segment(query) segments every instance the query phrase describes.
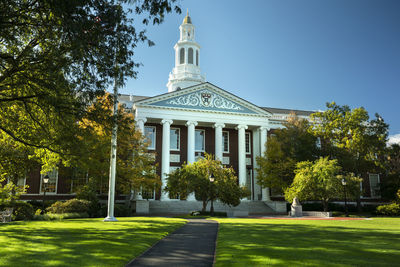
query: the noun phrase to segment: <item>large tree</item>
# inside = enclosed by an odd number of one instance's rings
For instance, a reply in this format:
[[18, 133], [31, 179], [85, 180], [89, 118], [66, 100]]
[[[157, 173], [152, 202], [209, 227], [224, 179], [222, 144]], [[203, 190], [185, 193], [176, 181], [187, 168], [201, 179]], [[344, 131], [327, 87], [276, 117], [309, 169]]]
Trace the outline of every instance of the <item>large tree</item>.
[[[122, 85], [127, 77], [136, 77], [138, 63], [133, 59], [134, 49], [138, 42], [147, 41], [151, 46], [152, 42], [147, 37], [144, 29], [140, 29], [140, 24], [161, 23], [165, 15], [173, 10], [180, 12], [180, 8], [174, 5], [175, 0], [145, 0], [139, 1], [119, 0], [78, 0], [74, 1], [32, 0], [0, 1], [0, 131], [8, 135], [15, 140], [29, 146], [40, 148], [66, 155], [74, 144], [74, 139], [69, 137], [75, 135], [73, 123], [83, 117], [87, 106], [94, 97], [103, 93], [116, 78], [117, 85]], [[138, 19], [134, 20], [136, 14]]]
[[[194, 193], [196, 198], [197, 199], [203, 202], [203, 206], [202, 211], [206, 211], [207, 202], [211, 202], [211, 206], [210, 211], [213, 212], [213, 203], [216, 199], [227, 205], [236, 206], [240, 204], [240, 199], [248, 195], [247, 188], [238, 186], [238, 180], [232, 168], [224, 168], [221, 162], [215, 159], [207, 153], [204, 158], [191, 164], [184, 164], [181, 169], [178, 169], [168, 175], [167, 185], [165, 189], [172, 197], [178, 195], [182, 198], [186, 198], [190, 193]], [[210, 179], [212, 176], [214, 180]]]
[[400, 144], [391, 144], [387, 149], [387, 155], [385, 163], [386, 173], [385, 179], [383, 179], [381, 186], [381, 190], [382, 190], [381, 194], [383, 198], [390, 200], [396, 200], [397, 197], [396, 194], [400, 189]]
[[257, 176], [258, 184], [264, 187], [269, 187], [273, 190], [279, 193], [283, 193], [286, 188], [291, 184], [294, 178], [294, 172], [297, 162], [316, 159], [318, 157], [319, 151], [316, 144], [317, 140], [308, 130], [309, 128], [309, 124], [307, 120], [301, 119], [294, 115], [292, 115], [284, 125], [285, 128], [275, 130], [273, 135], [270, 136], [266, 145], [266, 150], [265, 154], [257, 158], [258, 167], [257, 172]]
[[[324, 211], [328, 211], [328, 203], [334, 198], [338, 198], [343, 197], [344, 191], [341, 182], [344, 176], [340, 174], [341, 167], [338, 164], [337, 160], [329, 160], [328, 157], [322, 158], [322, 157], [314, 162], [309, 161], [305, 161], [297, 163], [295, 171], [295, 177], [290, 187], [285, 190], [285, 199], [290, 202], [296, 197], [300, 200], [320, 200], [324, 206]], [[347, 175], [346, 177], [349, 196], [354, 198], [354, 192], [360, 191], [359, 189], [360, 179], [351, 175]]]
[[[121, 105], [118, 110], [118, 119], [119, 123], [118, 134], [117, 174], [116, 185], [117, 191], [130, 195], [133, 190], [138, 191], [142, 189], [152, 191], [160, 185], [160, 179], [156, 173], [156, 167], [154, 154], [147, 152], [147, 146], [146, 141], [142, 134], [135, 126], [133, 114], [126, 109]], [[108, 175], [110, 163], [109, 146], [113, 123], [112, 113], [113, 109], [113, 100], [111, 95], [107, 94], [102, 97], [98, 97], [89, 109], [87, 115], [80, 124], [80, 133], [78, 137], [81, 141], [82, 145], [79, 152], [80, 157], [72, 157], [68, 165], [75, 166], [80, 169], [86, 171], [91, 179], [97, 182], [98, 188], [100, 192], [108, 187]]]

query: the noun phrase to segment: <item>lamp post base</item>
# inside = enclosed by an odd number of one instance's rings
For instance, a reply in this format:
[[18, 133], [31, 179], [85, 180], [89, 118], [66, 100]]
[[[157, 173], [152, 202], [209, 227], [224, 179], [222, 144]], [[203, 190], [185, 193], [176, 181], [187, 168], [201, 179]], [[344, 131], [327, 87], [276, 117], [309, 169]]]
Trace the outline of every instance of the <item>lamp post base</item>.
[[102, 221], [107, 222], [114, 222], [119, 221], [114, 217], [110, 217], [108, 216]]

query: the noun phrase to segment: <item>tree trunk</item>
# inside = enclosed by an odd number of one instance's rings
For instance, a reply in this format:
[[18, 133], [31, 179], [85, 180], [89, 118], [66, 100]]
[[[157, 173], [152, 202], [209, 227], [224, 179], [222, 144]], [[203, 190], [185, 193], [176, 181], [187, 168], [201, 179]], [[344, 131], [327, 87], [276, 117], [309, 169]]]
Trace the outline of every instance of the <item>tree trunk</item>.
[[328, 212], [328, 201], [324, 200], [322, 200], [322, 204], [323, 206], [324, 212]]
[[207, 201], [203, 200], [203, 203], [202, 212], [206, 212]]
[[362, 212], [361, 198], [359, 197], [358, 196], [356, 201], [357, 205], [357, 210], [358, 212]]

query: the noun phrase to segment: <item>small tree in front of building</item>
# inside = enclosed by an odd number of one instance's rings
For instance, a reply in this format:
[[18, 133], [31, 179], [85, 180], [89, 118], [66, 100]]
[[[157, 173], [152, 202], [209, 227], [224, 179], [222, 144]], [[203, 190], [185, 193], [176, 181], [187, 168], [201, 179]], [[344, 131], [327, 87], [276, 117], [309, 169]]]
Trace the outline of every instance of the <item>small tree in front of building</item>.
[[213, 202], [218, 200], [227, 205], [232, 206], [236, 206], [240, 204], [240, 200], [248, 195], [248, 190], [244, 187], [239, 186], [237, 176], [232, 168], [224, 168], [220, 161], [216, 160], [210, 155], [206, 154], [204, 158], [191, 164], [184, 164], [181, 169], [178, 169], [168, 175], [167, 185], [165, 191], [174, 196], [178, 195], [182, 198], [186, 198], [189, 194], [194, 193], [197, 200], [199, 200], [203, 202], [202, 212], [206, 211], [207, 204], [211, 201], [211, 206], [210, 211], [213, 212]]
[[[341, 167], [338, 165], [337, 160], [331, 160], [327, 157], [321, 158], [313, 162], [307, 161], [299, 162], [296, 167], [295, 172], [295, 177], [291, 186], [285, 190], [285, 197], [287, 201], [292, 202], [295, 196], [301, 201], [306, 200], [317, 200], [321, 201], [325, 212], [328, 211], [328, 203], [334, 198], [341, 198], [344, 194], [344, 190], [341, 181], [345, 176], [339, 174]], [[359, 192], [359, 184], [361, 179], [352, 175], [346, 175], [348, 198], [355, 198], [355, 192]]]

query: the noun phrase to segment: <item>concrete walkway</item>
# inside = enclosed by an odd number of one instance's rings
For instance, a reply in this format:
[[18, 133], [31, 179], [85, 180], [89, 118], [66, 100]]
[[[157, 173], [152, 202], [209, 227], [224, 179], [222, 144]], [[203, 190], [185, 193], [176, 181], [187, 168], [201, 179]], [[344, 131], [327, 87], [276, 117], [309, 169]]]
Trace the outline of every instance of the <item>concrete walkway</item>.
[[216, 241], [218, 229], [218, 223], [214, 221], [202, 219], [190, 219], [188, 223], [173, 233], [161, 240], [155, 245], [143, 254], [126, 265], [127, 266], [201, 266], [213, 266]]

